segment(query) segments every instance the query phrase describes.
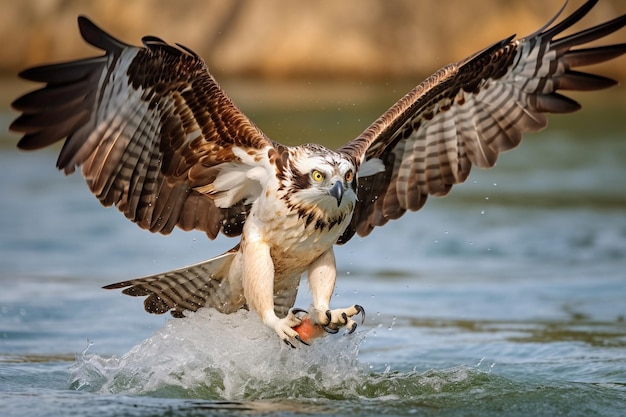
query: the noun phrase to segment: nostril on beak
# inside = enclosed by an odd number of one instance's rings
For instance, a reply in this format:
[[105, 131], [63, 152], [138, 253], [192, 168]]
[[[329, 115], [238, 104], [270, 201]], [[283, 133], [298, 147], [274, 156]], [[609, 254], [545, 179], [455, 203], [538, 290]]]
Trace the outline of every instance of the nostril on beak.
[[337, 200], [337, 204], [338, 208], [341, 203], [344, 191], [344, 187], [342, 181], [338, 181], [330, 188], [329, 193], [332, 196]]

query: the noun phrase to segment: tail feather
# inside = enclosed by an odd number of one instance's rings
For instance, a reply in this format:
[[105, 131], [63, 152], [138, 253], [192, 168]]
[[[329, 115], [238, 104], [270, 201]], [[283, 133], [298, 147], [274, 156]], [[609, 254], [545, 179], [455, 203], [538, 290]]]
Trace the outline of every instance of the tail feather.
[[147, 312], [155, 314], [162, 314], [168, 311], [175, 317], [182, 317], [185, 310], [195, 311], [204, 306], [212, 307], [223, 313], [231, 313], [245, 307], [245, 300], [241, 291], [233, 291], [227, 278], [234, 257], [238, 250], [238, 245], [226, 253], [203, 262], [168, 272], [111, 284], [102, 288], [109, 289], [119, 289], [124, 288], [123, 293], [132, 296], [146, 296], [144, 307]]

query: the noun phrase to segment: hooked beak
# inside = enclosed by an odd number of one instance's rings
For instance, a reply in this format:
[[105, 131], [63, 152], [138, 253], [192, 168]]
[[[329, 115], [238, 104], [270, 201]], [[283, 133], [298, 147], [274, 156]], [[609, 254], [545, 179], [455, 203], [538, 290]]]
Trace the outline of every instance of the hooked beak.
[[332, 196], [337, 200], [337, 206], [339, 207], [341, 203], [344, 191], [344, 187], [342, 181], [338, 181], [330, 188], [329, 193]]

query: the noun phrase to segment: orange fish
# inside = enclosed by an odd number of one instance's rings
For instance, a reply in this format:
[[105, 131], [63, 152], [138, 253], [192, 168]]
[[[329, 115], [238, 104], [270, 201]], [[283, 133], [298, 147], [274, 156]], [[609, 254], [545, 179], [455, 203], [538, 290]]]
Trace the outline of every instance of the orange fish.
[[306, 344], [310, 344], [313, 339], [317, 338], [322, 336], [325, 332], [322, 326], [318, 324], [313, 322], [308, 314], [301, 318], [301, 323], [293, 328], [298, 334], [301, 340]]

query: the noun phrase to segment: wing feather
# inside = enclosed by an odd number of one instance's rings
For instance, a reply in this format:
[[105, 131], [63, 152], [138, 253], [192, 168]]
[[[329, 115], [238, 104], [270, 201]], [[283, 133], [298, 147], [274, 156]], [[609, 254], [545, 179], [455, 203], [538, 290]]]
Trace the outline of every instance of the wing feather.
[[[209, 73], [203, 61], [188, 48], [171, 45], [156, 37], [143, 37], [144, 47], [130, 46], [110, 36], [84, 17], [78, 17], [80, 32], [87, 42], [105, 51], [103, 56], [31, 68], [19, 74], [25, 79], [46, 83], [43, 88], [24, 95], [13, 102], [13, 107], [23, 113], [11, 124], [11, 129], [24, 134], [18, 145], [22, 149], [38, 149], [65, 138], [56, 166], [69, 174], [79, 165], [89, 187], [104, 206], [114, 205], [142, 228], [166, 234], [175, 228], [203, 230], [211, 239], [221, 232], [231, 236], [240, 234], [247, 214], [261, 187], [245, 174], [251, 169], [265, 169], [269, 175], [273, 172], [267, 154], [275, 145], [233, 104]], [[237, 149], [253, 158], [236, 157]], [[216, 180], [220, 187], [212, 186]]]
[[560, 12], [537, 32], [518, 40], [504, 39], [458, 63], [445, 66], [407, 94], [371, 125], [358, 137], [338, 150], [363, 163], [376, 159], [381, 160], [385, 168], [367, 176], [359, 175], [358, 200], [351, 223], [339, 240], [339, 244], [346, 243], [355, 233], [364, 237], [375, 228], [401, 216], [408, 210], [414, 211], [421, 208], [429, 195], [441, 196], [447, 194], [452, 186], [466, 180], [473, 165], [483, 168], [492, 168], [501, 152], [512, 149], [520, 143], [523, 132], [542, 130], [547, 124], [545, 113], [568, 113], [580, 109], [578, 102], [560, 94], [556, 90], [596, 90], [613, 86], [615, 81], [601, 76], [575, 71], [575, 67], [601, 63], [626, 53], [626, 44], [573, 49], [617, 31], [626, 25], [626, 15], [558, 39], [553, 39], [583, 18], [598, 0], [589, 0], [569, 16], [555, 24]]
[[208, 306], [215, 308], [224, 313], [229, 313], [244, 307], [245, 300], [240, 296], [231, 292], [230, 285], [223, 285], [228, 275], [228, 271], [238, 249], [238, 245], [224, 254], [200, 263], [171, 271], [154, 275], [111, 284], [104, 287], [106, 289], [119, 289], [124, 288], [123, 293], [132, 296], [148, 297], [144, 300], [145, 310], [150, 313], [161, 314], [171, 310], [171, 314], [175, 317], [183, 317], [185, 310], [196, 311], [201, 307]]

